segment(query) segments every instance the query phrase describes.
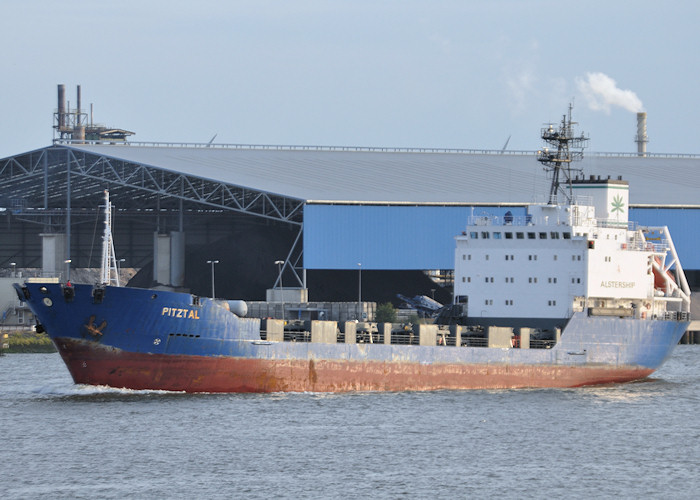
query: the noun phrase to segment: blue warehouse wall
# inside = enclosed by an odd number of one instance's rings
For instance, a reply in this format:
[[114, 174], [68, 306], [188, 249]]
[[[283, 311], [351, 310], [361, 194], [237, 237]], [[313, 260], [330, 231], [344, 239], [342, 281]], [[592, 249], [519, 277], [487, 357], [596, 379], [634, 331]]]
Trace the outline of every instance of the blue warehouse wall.
[[501, 216], [509, 210], [515, 215], [524, 215], [524, 208], [502, 208], [435, 206], [369, 206], [347, 205], [306, 205], [304, 216], [304, 264], [307, 269], [358, 269], [358, 263], [362, 263], [362, 269], [383, 270], [407, 270], [450, 269], [454, 268], [454, 237], [464, 230], [470, 215], [491, 214]]
[[[514, 215], [524, 215], [525, 209], [521, 207], [511, 208], [482, 207], [420, 206], [306, 205], [305, 209], [304, 242], [304, 264], [307, 269], [357, 269], [360, 262], [363, 269], [398, 270], [453, 269], [454, 265], [454, 237], [463, 231], [470, 215], [491, 214], [501, 216], [509, 209]], [[687, 270], [700, 270], [700, 214], [700, 209], [662, 209], [632, 208], [630, 212], [630, 219], [644, 225], [669, 227], [683, 266]]]
[[700, 245], [700, 209], [692, 209], [642, 208], [630, 208], [630, 219], [642, 225], [655, 226], [667, 226], [670, 231], [675, 247], [684, 270], [700, 270], [700, 253], [698, 249]]

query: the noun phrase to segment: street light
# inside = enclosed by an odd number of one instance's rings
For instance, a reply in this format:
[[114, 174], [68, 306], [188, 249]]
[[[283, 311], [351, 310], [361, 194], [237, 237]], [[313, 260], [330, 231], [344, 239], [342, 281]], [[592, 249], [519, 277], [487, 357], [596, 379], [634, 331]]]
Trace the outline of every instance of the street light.
[[117, 260], [117, 278], [118, 276], [117, 284], [120, 285], [121, 281], [121, 264], [126, 261], [125, 260], [124, 258]]
[[70, 281], [70, 263], [73, 261], [70, 259], [66, 259], [68, 260], [64, 260], [64, 262], [66, 265], [66, 273], [67, 281]]
[[12, 277], [15, 278], [16, 278], [16, 263], [11, 261], [10, 266], [12, 266]]
[[211, 265], [211, 284], [212, 290], [211, 295], [213, 300], [215, 297], [215, 290], [214, 269], [214, 265], [219, 263], [219, 261], [217, 260], [208, 260], [207, 263]]
[[277, 260], [274, 262], [278, 267], [278, 275], [280, 292], [282, 307], [282, 319], [284, 325], [285, 317], [285, 311], [284, 298], [282, 278], [282, 266], [286, 263], [282, 260]]
[[358, 262], [358, 303], [360, 310], [360, 317], [357, 319], [361, 319], [362, 313], [362, 272], [361, 274], [362, 264]]

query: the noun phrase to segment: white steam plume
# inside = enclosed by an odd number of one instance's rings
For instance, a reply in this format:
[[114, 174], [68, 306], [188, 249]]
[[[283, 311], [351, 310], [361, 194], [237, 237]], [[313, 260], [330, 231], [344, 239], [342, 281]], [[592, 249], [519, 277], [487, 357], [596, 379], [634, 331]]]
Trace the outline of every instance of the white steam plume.
[[577, 86], [586, 99], [590, 108], [594, 110], [603, 111], [609, 114], [611, 106], [617, 106], [632, 112], [637, 113], [643, 111], [643, 106], [641, 101], [633, 91], [629, 90], [623, 90], [618, 88], [615, 80], [602, 73], [586, 73], [586, 79], [577, 78]]

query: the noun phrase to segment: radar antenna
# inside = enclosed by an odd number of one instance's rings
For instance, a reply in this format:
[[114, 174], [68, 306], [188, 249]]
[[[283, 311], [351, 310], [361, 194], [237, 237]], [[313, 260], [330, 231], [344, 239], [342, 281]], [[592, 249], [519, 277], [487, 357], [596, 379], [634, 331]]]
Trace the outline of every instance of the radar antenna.
[[548, 204], [557, 204], [557, 195], [561, 192], [567, 202], [571, 202], [573, 197], [572, 180], [572, 171], [581, 172], [583, 170], [572, 168], [571, 162], [581, 160], [583, 156], [583, 150], [587, 144], [588, 138], [582, 132], [580, 136], [575, 137], [573, 127], [577, 123], [572, 121], [572, 114], [573, 104], [569, 104], [568, 115], [564, 115], [558, 130], [553, 124], [549, 124], [547, 128], [542, 129], [541, 137], [548, 146], [537, 152], [537, 160], [544, 165], [545, 170], [552, 173], [552, 180]]

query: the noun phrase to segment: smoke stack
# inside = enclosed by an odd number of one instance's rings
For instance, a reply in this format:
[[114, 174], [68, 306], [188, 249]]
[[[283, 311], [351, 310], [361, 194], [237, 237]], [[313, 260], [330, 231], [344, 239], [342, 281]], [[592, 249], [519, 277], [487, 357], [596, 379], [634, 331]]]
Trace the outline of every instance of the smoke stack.
[[638, 148], [638, 156], [646, 157], [646, 145], [648, 141], [646, 121], [647, 121], [647, 112], [638, 112], [637, 115], [637, 134], [635, 140], [637, 144]]
[[75, 126], [73, 134], [72, 139], [82, 141], [85, 139], [85, 128], [81, 121], [81, 86], [77, 84], [77, 107], [75, 117]]
[[65, 126], [66, 117], [65, 112], [66, 114], [65, 88], [65, 85], [59, 83], [58, 88], [58, 120], [59, 130]]

